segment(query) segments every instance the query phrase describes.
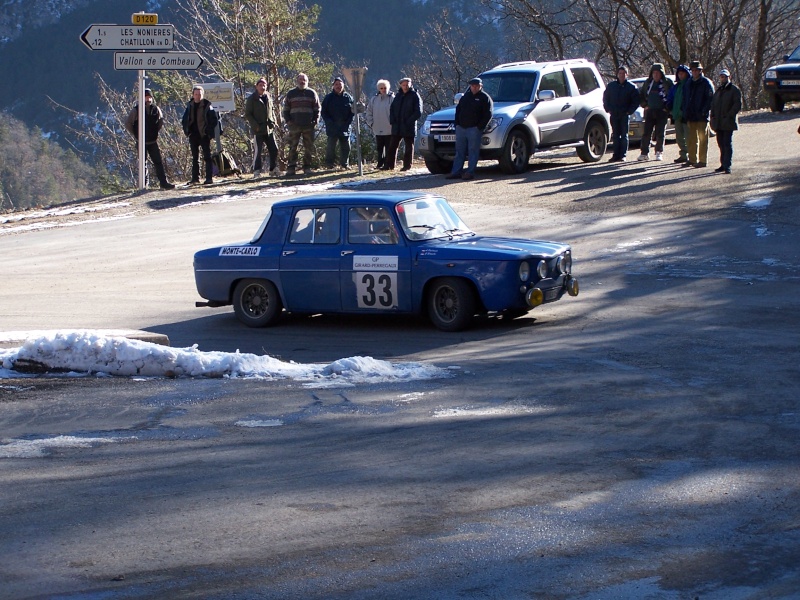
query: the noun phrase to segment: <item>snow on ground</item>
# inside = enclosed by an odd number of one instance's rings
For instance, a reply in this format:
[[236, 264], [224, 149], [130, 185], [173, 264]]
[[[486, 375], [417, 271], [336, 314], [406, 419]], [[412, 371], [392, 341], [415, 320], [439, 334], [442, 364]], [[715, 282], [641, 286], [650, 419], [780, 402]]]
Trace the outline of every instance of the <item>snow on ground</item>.
[[55, 372], [62, 376], [114, 376], [258, 378], [272, 380], [289, 379], [301, 382], [306, 387], [337, 387], [368, 383], [412, 381], [451, 376], [450, 372], [441, 368], [420, 363], [396, 363], [359, 356], [340, 359], [328, 364], [315, 363], [303, 364], [282, 361], [269, 356], [235, 352], [200, 351], [197, 346], [179, 349], [90, 330], [40, 332], [28, 337], [22, 346], [0, 351], [0, 379], [25, 376], [14, 370], [17, 363], [43, 365], [48, 372]]

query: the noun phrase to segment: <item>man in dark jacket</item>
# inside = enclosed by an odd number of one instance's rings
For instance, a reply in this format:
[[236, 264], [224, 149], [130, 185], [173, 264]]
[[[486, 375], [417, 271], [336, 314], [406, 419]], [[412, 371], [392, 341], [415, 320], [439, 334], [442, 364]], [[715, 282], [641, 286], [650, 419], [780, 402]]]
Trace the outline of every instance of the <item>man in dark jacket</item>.
[[219, 118], [211, 103], [204, 98], [204, 90], [203, 86], [195, 85], [192, 91], [192, 98], [187, 105], [182, 120], [184, 133], [189, 137], [190, 147], [192, 155], [192, 173], [191, 184], [200, 184], [199, 152], [202, 147], [205, 168], [205, 184], [213, 184], [213, 167], [210, 148], [210, 144], [215, 135], [215, 131], [219, 122]]
[[641, 144], [641, 153], [637, 160], [642, 161], [649, 160], [650, 141], [654, 131], [656, 137], [655, 160], [662, 161], [663, 155], [665, 133], [669, 115], [667, 107], [667, 98], [673, 83], [665, 76], [663, 63], [656, 63], [651, 66], [649, 77], [643, 84], [640, 92], [641, 104], [644, 110], [644, 126]]
[[714, 90], [713, 83], [703, 75], [703, 65], [698, 61], [691, 61], [690, 66], [692, 76], [687, 82], [684, 93], [683, 106], [683, 113], [688, 125], [687, 150], [690, 161], [680, 166], [692, 166], [700, 168], [707, 166], [707, 157], [709, 133], [708, 122]]
[[284, 99], [283, 118], [284, 122], [288, 128], [288, 143], [289, 147], [288, 156], [287, 175], [295, 175], [298, 157], [298, 146], [302, 138], [304, 151], [303, 160], [303, 169], [305, 174], [313, 173], [312, 166], [314, 155], [314, 132], [320, 116], [320, 102], [316, 91], [308, 87], [308, 76], [304, 73], [299, 73], [296, 78], [296, 87], [289, 91]]
[[716, 137], [720, 152], [720, 167], [714, 171], [718, 172], [731, 173], [733, 150], [732, 140], [734, 131], [738, 129], [738, 114], [741, 110], [742, 102], [741, 90], [730, 81], [730, 72], [723, 68], [720, 72], [720, 87], [715, 91], [712, 101], [710, 114], [711, 122], [711, 128], [717, 133]]
[[262, 169], [262, 156], [264, 145], [267, 146], [269, 157], [269, 167], [268, 172], [274, 176], [280, 176], [280, 171], [277, 165], [278, 150], [273, 131], [275, 124], [275, 117], [273, 103], [270, 94], [266, 92], [267, 80], [261, 77], [256, 83], [255, 92], [248, 97], [245, 107], [245, 117], [250, 126], [255, 138], [255, 153], [253, 165], [253, 172], [254, 178], [260, 177]]
[[354, 117], [353, 108], [353, 99], [351, 95], [344, 91], [344, 81], [337, 76], [333, 81], [332, 91], [324, 97], [321, 107], [321, 116], [326, 128], [327, 142], [325, 163], [327, 169], [333, 169], [335, 165], [336, 146], [339, 145], [340, 166], [343, 170], [349, 168], [350, 140], [350, 128]]
[[629, 144], [628, 136], [630, 115], [634, 113], [639, 105], [639, 92], [636, 86], [627, 79], [629, 69], [625, 66], [619, 66], [617, 73], [617, 79], [609, 83], [603, 95], [603, 103], [605, 111], [611, 115], [613, 154], [609, 162], [625, 162]]
[[675, 75], [676, 81], [670, 90], [667, 100], [667, 104], [671, 114], [675, 130], [676, 140], [679, 150], [679, 157], [673, 161], [680, 164], [688, 162], [687, 143], [688, 126], [683, 113], [683, 101], [688, 79], [692, 76], [688, 66], [681, 64], [676, 69]]
[[411, 167], [413, 156], [414, 144], [417, 128], [417, 122], [422, 114], [423, 107], [421, 98], [413, 86], [410, 78], [404, 77], [399, 82], [400, 89], [396, 94], [390, 108], [390, 121], [392, 128], [392, 139], [387, 154], [384, 170], [394, 170], [397, 152], [400, 142], [403, 141], [405, 146], [402, 171], [408, 171]]
[[[481, 78], [473, 78], [469, 83], [469, 90], [460, 99], [456, 107], [455, 117], [456, 131], [456, 152], [451, 173], [446, 178], [451, 179], [461, 178], [465, 180], [472, 180], [479, 160], [481, 139], [482, 134], [492, 117], [493, 109], [493, 102], [491, 98], [483, 89]], [[468, 167], [466, 172], [463, 171], [464, 161], [468, 155]]]
[[[163, 112], [156, 106], [150, 89], [144, 89], [145, 105], [144, 109], [145, 127], [145, 151], [153, 163], [160, 184], [160, 188], [165, 190], [174, 189], [174, 185], [167, 180], [160, 150], [157, 141], [158, 134], [163, 124]], [[128, 115], [125, 125], [127, 130], [137, 141], [138, 146], [139, 125], [138, 120], [139, 108], [137, 103]]]

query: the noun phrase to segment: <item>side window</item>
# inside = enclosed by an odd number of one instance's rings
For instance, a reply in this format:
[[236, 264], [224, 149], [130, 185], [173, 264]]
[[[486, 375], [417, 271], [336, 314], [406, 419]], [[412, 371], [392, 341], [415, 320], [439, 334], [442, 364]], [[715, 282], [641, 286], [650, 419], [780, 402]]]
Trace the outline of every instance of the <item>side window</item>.
[[571, 71], [581, 95], [587, 94], [599, 88], [600, 85], [592, 69], [587, 67], [572, 67]]
[[562, 70], [543, 75], [539, 87], [539, 91], [546, 90], [550, 90], [554, 91], [557, 97], [565, 97], [569, 96], [565, 74]]
[[309, 244], [335, 244], [339, 242], [340, 232], [340, 208], [328, 208], [300, 209], [295, 214], [289, 239], [290, 243]]
[[393, 222], [388, 211], [381, 207], [356, 207], [349, 209], [348, 222], [348, 242], [355, 244], [397, 244], [398, 236]]

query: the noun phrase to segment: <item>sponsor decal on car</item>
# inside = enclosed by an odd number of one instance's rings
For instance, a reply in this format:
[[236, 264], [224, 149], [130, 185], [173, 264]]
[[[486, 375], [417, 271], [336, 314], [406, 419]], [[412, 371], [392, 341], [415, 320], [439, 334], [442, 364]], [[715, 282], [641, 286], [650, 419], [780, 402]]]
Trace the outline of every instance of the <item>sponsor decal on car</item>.
[[353, 271], [398, 271], [398, 256], [378, 256], [354, 255], [353, 260]]
[[259, 256], [261, 248], [260, 246], [225, 246], [220, 249], [219, 256]]

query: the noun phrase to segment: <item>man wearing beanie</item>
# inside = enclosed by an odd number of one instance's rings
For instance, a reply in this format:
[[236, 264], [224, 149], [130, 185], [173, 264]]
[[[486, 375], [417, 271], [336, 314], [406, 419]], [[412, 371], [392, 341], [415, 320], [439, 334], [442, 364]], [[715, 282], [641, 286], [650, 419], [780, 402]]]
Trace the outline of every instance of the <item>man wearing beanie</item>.
[[675, 77], [676, 81], [670, 90], [667, 100], [668, 109], [670, 110], [675, 129], [676, 140], [679, 148], [679, 157], [673, 161], [679, 164], [688, 163], [687, 142], [688, 127], [683, 112], [683, 99], [688, 79], [692, 76], [688, 66], [681, 64], [676, 69]]
[[[163, 125], [163, 114], [160, 108], [156, 106], [150, 89], [145, 89], [144, 93], [145, 101], [144, 113], [145, 125], [145, 150], [153, 164], [161, 189], [167, 190], [174, 189], [175, 185], [168, 181], [166, 175], [159, 146], [157, 140], [159, 132]], [[127, 131], [138, 141], [139, 128], [138, 117], [139, 113], [138, 104], [135, 104], [128, 116], [125, 125]]]
[[738, 129], [738, 117], [742, 104], [741, 90], [730, 81], [730, 72], [723, 68], [720, 72], [720, 87], [716, 90], [712, 99], [710, 116], [711, 120], [711, 127], [717, 134], [716, 138], [720, 151], [720, 167], [714, 171], [718, 172], [731, 173], [733, 150], [732, 140], [734, 131]]
[[628, 70], [626, 66], [620, 66], [617, 71], [617, 78], [609, 83], [603, 95], [604, 110], [611, 116], [613, 154], [609, 162], [625, 162], [629, 144], [628, 134], [630, 116], [634, 113], [639, 105], [639, 92], [636, 86], [627, 80]]
[[655, 160], [659, 161], [663, 159], [664, 140], [669, 114], [667, 106], [667, 98], [673, 83], [665, 76], [663, 63], [655, 63], [651, 67], [649, 76], [641, 88], [641, 105], [644, 109], [644, 128], [641, 140], [641, 153], [637, 160], [642, 161], [649, 160], [650, 143], [654, 130], [656, 135]]

